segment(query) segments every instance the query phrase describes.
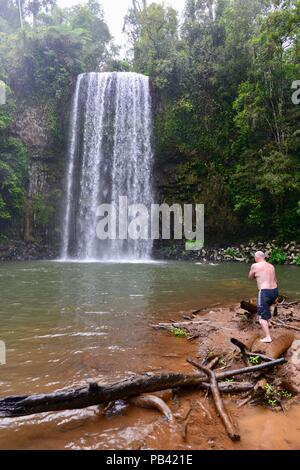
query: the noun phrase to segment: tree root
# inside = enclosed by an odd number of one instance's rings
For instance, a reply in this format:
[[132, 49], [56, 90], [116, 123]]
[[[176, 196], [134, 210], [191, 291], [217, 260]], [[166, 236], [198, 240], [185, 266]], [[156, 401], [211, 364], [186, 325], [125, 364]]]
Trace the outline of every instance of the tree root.
[[130, 403], [137, 407], [146, 408], [154, 408], [158, 410], [163, 413], [169, 423], [174, 424], [174, 418], [173, 414], [167, 404], [160, 398], [154, 395], [147, 394], [143, 394], [136, 397], [131, 398], [128, 403]]
[[217, 380], [216, 375], [212, 370], [199, 364], [197, 367], [201, 370], [208, 376], [210, 380], [211, 390], [215, 405], [218, 412], [221, 418], [228, 435], [232, 439], [230, 440], [236, 441], [240, 440], [240, 435], [236, 429], [236, 425], [234, 425], [232, 420], [229, 416], [224, 406], [221, 396]]

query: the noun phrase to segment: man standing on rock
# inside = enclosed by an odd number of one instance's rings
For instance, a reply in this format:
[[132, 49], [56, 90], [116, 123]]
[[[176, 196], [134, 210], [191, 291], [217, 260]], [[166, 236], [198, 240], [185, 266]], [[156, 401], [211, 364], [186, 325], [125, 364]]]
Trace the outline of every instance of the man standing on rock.
[[266, 261], [266, 257], [264, 253], [259, 250], [255, 255], [255, 264], [252, 265], [249, 275], [249, 279], [252, 280], [256, 279], [259, 291], [257, 304], [258, 308], [259, 321], [265, 334], [265, 338], [261, 340], [264, 343], [271, 343], [272, 341], [269, 324], [271, 317], [271, 312], [270, 308], [272, 304], [274, 304], [279, 295], [275, 269], [274, 266]]

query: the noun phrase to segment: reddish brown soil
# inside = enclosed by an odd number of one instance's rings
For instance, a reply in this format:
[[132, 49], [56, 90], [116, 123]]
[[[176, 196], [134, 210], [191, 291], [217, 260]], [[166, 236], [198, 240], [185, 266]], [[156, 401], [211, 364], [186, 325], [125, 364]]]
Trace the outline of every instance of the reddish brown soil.
[[[169, 403], [177, 418], [177, 424], [176, 429], [169, 429], [167, 424], [156, 424], [144, 441], [143, 448], [164, 449], [288, 449], [300, 449], [300, 427], [299, 423], [300, 413], [300, 407], [297, 396], [285, 403], [285, 412], [272, 410], [267, 407], [247, 405], [241, 408], [236, 407], [241, 401], [241, 397], [236, 395], [223, 397], [228, 410], [238, 424], [241, 434], [241, 439], [240, 443], [234, 443], [229, 439], [219, 418], [216, 413], [212, 400], [203, 392], [189, 390], [177, 396]], [[241, 309], [238, 305], [219, 308], [213, 308], [203, 312], [194, 317], [196, 321], [200, 320], [208, 320], [207, 325], [195, 326], [188, 327], [188, 331], [191, 336], [201, 334], [193, 343], [183, 339], [187, 344], [187, 355], [189, 348], [191, 355], [196, 344], [197, 351], [196, 356], [199, 360], [206, 358], [208, 354], [222, 354], [225, 359], [219, 368], [224, 370], [243, 366], [242, 362], [235, 358], [226, 365], [226, 353], [237, 350], [231, 343], [230, 338], [235, 337], [250, 347], [256, 337], [260, 337], [261, 333], [256, 317], [249, 320], [243, 318]], [[288, 332], [285, 328], [272, 327], [272, 334], [274, 339]], [[292, 309], [281, 309], [280, 318], [285, 318], [290, 315]], [[300, 318], [300, 310], [293, 306], [292, 313]], [[296, 338], [300, 338], [300, 332], [287, 330], [294, 334]], [[300, 322], [292, 322], [293, 326], [300, 327]], [[169, 332], [157, 332], [162, 335], [169, 335]], [[194, 371], [191, 365], [189, 370]]]
[[[174, 427], [170, 426], [158, 411], [137, 408], [131, 405], [117, 404], [112, 413], [105, 416], [98, 414], [96, 408], [58, 413], [51, 413], [10, 420], [1, 420], [0, 431], [0, 449], [154, 449], [160, 450], [221, 449], [300, 449], [300, 406], [297, 397], [285, 403], [285, 413], [250, 404], [238, 409], [242, 396], [224, 396], [226, 406], [239, 426], [242, 441], [234, 443], [229, 439], [216, 412], [211, 398], [201, 391], [191, 389], [176, 394], [167, 402], [177, 419]], [[200, 360], [205, 359], [209, 353], [218, 353], [223, 355], [223, 360], [216, 368], [225, 369], [244, 366], [238, 355], [230, 358], [227, 353], [236, 349], [230, 342], [230, 338], [234, 337], [246, 343], [250, 342], [261, 332], [255, 318], [249, 322], [240, 316], [241, 311], [237, 305], [225, 307], [208, 309], [197, 316], [196, 320], [207, 320], [207, 325], [190, 329], [190, 333], [201, 335], [192, 342], [184, 338], [176, 338], [168, 331], [155, 331], [152, 350], [136, 356], [135, 363], [140, 366], [130, 365], [136, 374], [150, 370], [159, 372], [166, 371], [195, 372], [194, 368], [185, 361], [188, 356]], [[85, 358], [83, 368], [91, 371], [96, 378], [99, 369], [104, 367], [102, 358]], [[287, 331], [282, 328], [273, 328], [272, 333], [275, 338]], [[182, 318], [182, 314], [171, 313], [169, 317], [179, 322]], [[288, 316], [290, 311], [285, 309], [279, 315]], [[300, 312], [295, 307], [293, 314], [300, 318]], [[300, 338], [300, 332], [295, 332], [295, 337]], [[300, 327], [300, 323], [293, 322], [293, 325]]]

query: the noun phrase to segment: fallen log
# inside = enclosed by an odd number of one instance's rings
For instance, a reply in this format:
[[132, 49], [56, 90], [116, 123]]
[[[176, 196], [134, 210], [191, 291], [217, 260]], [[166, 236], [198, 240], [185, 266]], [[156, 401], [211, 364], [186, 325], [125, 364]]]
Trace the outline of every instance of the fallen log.
[[198, 368], [204, 372], [208, 377], [210, 379], [211, 391], [214, 401], [216, 408], [221, 418], [227, 433], [231, 439], [231, 440], [236, 441], [240, 440], [240, 435], [236, 429], [236, 425], [233, 424], [232, 420], [229, 416], [224, 406], [223, 400], [222, 400], [218, 384], [215, 372], [210, 369], [199, 364]]
[[0, 417], [13, 417], [22, 416], [53, 411], [58, 411], [74, 409], [80, 409], [122, 399], [126, 400], [131, 397], [138, 396], [144, 393], [149, 393], [173, 388], [190, 386], [198, 384], [205, 381], [205, 377], [201, 374], [183, 374], [167, 373], [158, 375], [147, 373], [108, 385], [93, 383], [89, 384], [89, 386], [76, 389], [70, 389], [58, 391], [51, 394], [44, 394], [28, 396], [18, 396], [5, 398], [0, 400]]
[[250, 302], [246, 301], [242, 301], [240, 305], [242, 309], [246, 311], [248, 314], [253, 315], [258, 313], [258, 311], [257, 306]]
[[[130, 379], [110, 386], [106, 386], [107, 390], [102, 393], [102, 398], [97, 399], [92, 392], [88, 398], [87, 394], [87, 388], [72, 390], [67, 390], [46, 395], [19, 396], [6, 398], [0, 400], [0, 418], [9, 418], [53, 411], [59, 411], [73, 409], [80, 409], [105, 403], [112, 403], [118, 399], [126, 399], [131, 393], [131, 389], [125, 390]], [[202, 390], [210, 390], [210, 384], [205, 382], [205, 377], [201, 374], [188, 375], [172, 374], [170, 381], [174, 387], [179, 387], [198, 386]], [[248, 391], [253, 389], [255, 385], [250, 382], [232, 382], [230, 383], [220, 383], [220, 388], [223, 393], [238, 393]], [[169, 391], [169, 387], [164, 388], [165, 376], [155, 376], [156, 382], [151, 384], [147, 381], [149, 385], [148, 390], [153, 389], [161, 391]], [[138, 406], [142, 406], [141, 401], [141, 394], [127, 400]], [[119, 393], [116, 386], [123, 383], [124, 389], [124, 393]], [[96, 384], [90, 384], [90, 390], [99, 386]], [[113, 400], [108, 399], [112, 390]], [[135, 383], [130, 382], [131, 387], [135, 389]], [[153, 407], [157, 407], [152, 401]], [[142, 404], [146, 405], [145, 400]], [[123, 388], [120, 385], [119, 390]], [[148, 404], [150, 405], [149, 399]]]
[[[111, 385], [100, 385], [93, 383], [87, 387], [59, 391], [51, 394], [46, 394], [27, 396], [18, 396], [5, 398], [0, 400], [0, 417], [13, 417], [22, 416], [53, 411], [60, 411], [70, 409], [80, 409], [105, 403], [137, 396], [143, 393], [149, 393], [164, 390], [171, 388], [195, 386], [199, 384], [204, 389], [209, 389], [209, 384], [205, 383], [205, 376], [201, 374], [163, 374], [159, 375], [145, 374], [146, 375], [131, 378]], [[224, 384], [223, 388], [225, 392], [232, 392], [234, 388], [239, 390], [239, 386], [234, 387], [235, 384]], [[244, 392], [245, 387], [249, 389], [253, 385], [249, 383], [240, 388]]]

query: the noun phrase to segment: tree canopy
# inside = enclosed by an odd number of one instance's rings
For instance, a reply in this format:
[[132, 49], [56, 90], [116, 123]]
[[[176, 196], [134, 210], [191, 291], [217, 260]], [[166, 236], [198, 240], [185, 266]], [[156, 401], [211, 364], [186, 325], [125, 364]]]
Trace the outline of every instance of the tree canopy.
[[300, 75], [299, 31], [300, 19], [300, 0], [186, 0], [183, 23], [179, 25], [175, 11], [154, 4], [144, 5], [142, 9], [131, 8], [127, 21], [130, 25], [129, 33], [134, 53], [133, 63], [136, 70], [151, 75], [159, 92], [161, 107], [156, 115], [157, 155], [161, 167], [176, 164], [165, 195], [172, 199], [180, 198], [182, 202], [198, 201], [206, 204], [207, 217], [206, 226], [210, 238], [236, 237], [237, 229], [240, 237], [261, 236], [285, 239], [298, 237], [300, 193], [299, 180], [299, 125], [300, 109], [292, 103], [292, 84]]

